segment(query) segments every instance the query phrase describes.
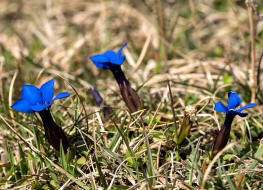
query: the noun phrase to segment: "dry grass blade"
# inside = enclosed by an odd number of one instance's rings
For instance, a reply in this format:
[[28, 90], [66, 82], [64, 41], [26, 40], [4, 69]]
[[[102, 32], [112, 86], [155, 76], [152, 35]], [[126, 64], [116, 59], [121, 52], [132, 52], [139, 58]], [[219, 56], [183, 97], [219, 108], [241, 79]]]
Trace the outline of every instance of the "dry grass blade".
[[[18, 72], [19, 71], [16, 71], [11, 81], [10, 87], [9, 90], [9, 105], [11, 108], [12, 104], [12, 98], [14, 83], [15, 82]], [[14, 120], [14, 115], [12, 110], [8, 111], [10, 112], [10, 116], [11, 116], [13, 123], [14, 124], [13, 118]]]
[[251, 102], [253, 103], [255, 102], [256, 94], [256, 71], [255, 64], [256, 60], [255, 41], [255, 31], [254, 24], [253, 13], [253, 9], [254, 3], [253, 5], [253, 0], [246, 0], [247, 7], [248, 11], [249, 19], [250, 32], [251, 40]]
[[134, 68], [134, 71], [132, 72], [136, 72], [141, 64], [143, 60], [143, 58], [144, 58], [148, 48], [151, 40], [152, 35], [150, 32], [150, 35], [149, 33], [145, 42], [142, 50], [140, 55]]

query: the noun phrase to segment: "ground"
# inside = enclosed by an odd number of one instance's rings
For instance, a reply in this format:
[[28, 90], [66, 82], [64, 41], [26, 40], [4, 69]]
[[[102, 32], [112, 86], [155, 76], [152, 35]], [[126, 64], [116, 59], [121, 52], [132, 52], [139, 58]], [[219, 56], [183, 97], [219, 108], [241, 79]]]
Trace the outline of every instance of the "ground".
[[[231, 1], [223, 0], [190, 0], [186, 1], [164, 0], [76, 0], [72, 1], [60, 0], [25, 0], [1, 0], [0, 5], [0, 169], [0, 189], [233, 189], [263, 189], [263, 166], [262, 115], [263, 90], [261, 60], [263, 45], [263, 27], [262, 23], [263, 5], [260, 0], [256, 0], [251, 3], [240, 0]], [[66, 91], [72, 94], [68, 98], [56, 101], [50, 109], [55, 122], [64, 129], [70, 143], [70, 150], [66, 153], [54, 150], [47, 141], [39, 114], [26, 114], [12, 110], [10, 106], [19, 99], [23, 84], [30, 84], [39, 87], [53, 77], [55, 81], [55, 94]], [[130, 113], [121, 97], [119, 87], [110, 71], [97, 69], [88, 57], [110, 50], [117, 51], [126, 40], [128, 44], [123, 51], [126, 59], [122, 66], [123, 71], [143, 102], [143, 106], [138, 112]], [[213, 161], [209, 160], [215, 137], [224, 121], [225, 114], [214, 111], [214, 104], [220, 100], [227, 105], [229, 90], [238, 93], [242, 100], [241, 106], [254, 102], [258, 106], [247, 110], [248, 116], [243, 118], [236, 116], [233, 122], [227, 147]], [[89, 90], [94, 85], [112, 111], [112, 117], [105, 117], [105, 109], [97, 106]], [[255, 26], [250, 25], [250, 15]], [[181, 138], [177, 144], [176, 136]], [[190, 133], [182, 134], [188, 129]]]

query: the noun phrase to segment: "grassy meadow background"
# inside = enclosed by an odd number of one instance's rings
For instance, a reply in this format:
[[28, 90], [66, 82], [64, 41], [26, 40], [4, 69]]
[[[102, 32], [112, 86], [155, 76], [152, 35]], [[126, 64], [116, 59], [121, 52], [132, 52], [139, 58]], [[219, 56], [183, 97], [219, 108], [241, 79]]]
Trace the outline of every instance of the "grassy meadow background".
[[[262, 116], [263, 91], [261, 58], [263, 50], [263, 4], [261, 0], [255, 0], [253, 6], [255, 53], [255, 72], [251, 68], [251, 37], [248, 8], [244, 0], [185, 0], [55, 0], [0, 0], [0, 189], [171, 189], [251, 189], [255, 190], [263, 189], [263, 143], [258, 136], [263, 131]], [[72, 148], [67, 154], [56, 152], [50, 146], [45, 138], [42, 123], [37, 114], [24, 114], [11, 110], [10, 106], [19, 99], [23, 83], [39, 86], [51, 78], [55, 78], [55, 94], [62, 91], [71, 92], [71, 97], [55, 102], [51, 109], [55, 122], [62, 127], [68, 136]], [[249, 115], [245, 118], [236, 117], [232, 126], [228, 149], [208, 168], [209, 155], [217, 132], [224, 120], [224, 114], [213, 111], [214, 105], [218, 100], [227, 103], [229, 90], [239, 93], [243, 106], [251, 102], [251, 85], [253, 72], [256, 76], [256, 95], [255, 102], [259, 106], [248, 110]], [[122, 67], [126, 75], [144, 103], [144, 109], [130, 115], [121, 97], [118, 86], [110, 71], [99, 71], [88, 58], [91, 56], [112, 49], [117, 51], [126, 40], [129, 44], [123, 49], [126, 59]], [[88, 89], [95, 85], [107, 104], [111, 106], [114, 112], [112, 119], [106, 120], [101, 109], [97, 107]], [[190, 115], [190, 133], [178, 147], [175, 142], [176, 128], [181, 126], [186, 110]], [[172, 102], [167, 83], [169, 79], [172, 93]], [[144, 131], [148, 137], [149, 143], [145, 143]], [[173, 117], [171, 102], [175, 112]], [[141, 124], [145, 124], [145, 132]]]

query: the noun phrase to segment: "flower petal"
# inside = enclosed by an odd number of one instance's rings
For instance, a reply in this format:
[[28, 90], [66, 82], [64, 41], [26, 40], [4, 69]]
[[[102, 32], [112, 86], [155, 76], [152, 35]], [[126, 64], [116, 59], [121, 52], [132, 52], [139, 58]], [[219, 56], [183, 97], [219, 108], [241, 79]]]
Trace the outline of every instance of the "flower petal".
[[[126, 41], [119, 50], [118, 53], [118, 58], [121, 58], [122, 56], [122, 52], [123, 48], [127, 45], [128, 42]], [[125, 56], [124, 55], [124, 57], [125, 57]]]
[[253, 103], [249, 104], [243, 107], [238, 110], [237, 111], [237, 112], [241, 112], [246, 109], [249, 108], [250, 108], [254, 107], [258, 104]]
[[125, 59], [125, 56], [122, 56], [122, 52], [123, 48], [127, 45], [127, 42], [125, 42], [119, 50], [118, 53], [115, 52], [111, 50], [106, 51], [104, 54], [101, 54], [90, 57], [90, 58], [95, 65], [95, 66], [101, 70], [106, 69], [110, 69], [111, 65], [111, 64], [116, 65], [122, 65]]
[[63, 93], [59, 93], [53, 100], [51, 104], [53, 104], [54, 101], [60, 99], [68, 97], [70, 94], [71, 93], [65, 92], [61, 92]]
[[121, 65], [123, 62], [121, 58], [119, 58], [115, 52], [111, 50], [107, 51], [103, 54], [107, 57], [108, 60], [108, 63], [110, 63], [114, 65]]
[[13, 110], [22, 112], [27, 113], [34, 113], [34, 112], [31, 108], [31, 107], [30, 103], [26, 100], [21, 99], [17, 101], [10, 107], [13, 109]]
[[249, 114], [247, 113], [241, 112], [237, 112], [237, 116], [238, 115], [241, 117], [245, 117]]
[[215, 105], [214, 110], [219, 112], [228, 113], [228, 110], [226, 106], [220, 101], [221, 102], [217, 102]]
[[108, 65], [107, 64], [109, 61], [107, 57], [107, 56], [99, 54], [100, 55], [91, 56], [90, 58], [93, 63], [94, 63], [97, 68], [101, 70], [105, 69], [109, 69], [111, 67]]
[[50, 80], [42, 85], [40, 89], [44, 103], [50, 103], [50, 102], [52, 99], [54, 95], [53, 89], [54, 85], [54, 79]]
[[228, 94], [229, 99], [228, 102], [228, 109], [234, 109], [240, 105], [241, 104], [241, 100], [237, 93], [235, 93], [230, 91]]
[[120, 56], [122, 57], [118, 58], [118, 63], [116, 64], [121, 65], [122, 65], [125, 60], [126, 57], [124, 56]]
[[42, 103], [42, 97], [41, 92], [37, 87], [30, 85], [23, 85], [22, 91], [21, 94], [21, 99], [27, 100], [29, 103], [33, 105], [38, 103]]
[[50, 104], [40, 104], [36, 105], [32, 105], [31, 108], [31, 109], [37, 112], [39, 112], [49, 107], [50, 106], [52, 105]]

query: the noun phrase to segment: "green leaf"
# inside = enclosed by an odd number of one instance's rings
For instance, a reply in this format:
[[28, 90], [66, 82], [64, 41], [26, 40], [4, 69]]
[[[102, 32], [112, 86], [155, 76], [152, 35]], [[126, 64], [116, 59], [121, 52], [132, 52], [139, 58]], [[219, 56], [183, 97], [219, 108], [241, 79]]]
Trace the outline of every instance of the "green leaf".
[[11, 164], [12, 167], [16, 166], [15, 165], [14, 160], [14, 156], [12, 152], [8, 146], [7, 145], [7, 149], [8, 159]]
[[[255, 158], [252, 162], [252, 163], [249, 169], [253, 170], [258, 164], [259, 163], [258, 160], [261, 160], [263, 155], [263, 144], [260, 144], [257, 151], [254, 156]], [[254, 172], [252, 172], [247, 175], [250, 177], [252, 177], [254, 174]]]
[[[231, 190], [236, 190], [236, 188], [229, 175], [226, 174], [229, 172], [226, 172], [220, 161], [220, 160], [219, 158], [218, 162], [220, 174], [221, 177], [222, 175], [221, 170], [222, 168], [224, 175], [225, 173], [225, 177], [228, 183]], [[223, 179], [222, 181], [224, 181]]]
[[50, 181], [50, 185], [51, 185], [55, 188], [57, 189], [59, 187], [57, 183], [53, 180]]
[[60, 153], [61, 165], [63, 169], [67, 171], [67, 162], [66, 157], [64, 153], [62, 142], [61, 140], [60, 142]]
[[192, 185], [193, 179], [193, 174], [194, 168], [197, 168], [198, 166], [198, 162], [197, 164], [198, 160], [198, 155], [197, 157], [199, 146], [200, 148], [200, 139], [199, 139], [195, 149], [194, 150], [190, 155], [190, 158], [192, 163], [189, 177], [190, 185]]
[[24, 175], [26, 175], [28, 170], [25, 157], [24, 153], [20, 144], [18, 144], [19, 148], [19, 152], [20, 160], [19, 165], [21, 174]]
[[79, 165], [82, 165], [86, 163], [86, 159], [83, 155], [82, 157], [78, 159], [76, 163]]
[[229, 75], [229, 74], [225, 72], [223, 75], [223, 83], [226, 84], [231, 84], [233, 81], [233, 77]]
[[[110, 150], [114, 152], [117, 152], [119, 148], [121, 140], [121, 135], [118, 130], [114, 135], [112, 140], [109, 146]], [[120, 126], [120, 130], [123, 130], [123, 125], [125, 124], [125, 120], [124, 122], [123, 120]]]
[[188, 135], [191, 127], [191, 125], [190, 116], [188, 115], [189, 116], [185, 116], [182, 122], [180, 130], [178, 136], [178, 143], [176, 137], [175, 135], [174, 140], [179, 146]]
[[135, 165], [135, 163], [133, 158], [132, 157], [131, 153], [127, 150], [126, 149], [126, 153], [124, 157], [124, 158], [128, 160], [127, 161], [133, 168]]

